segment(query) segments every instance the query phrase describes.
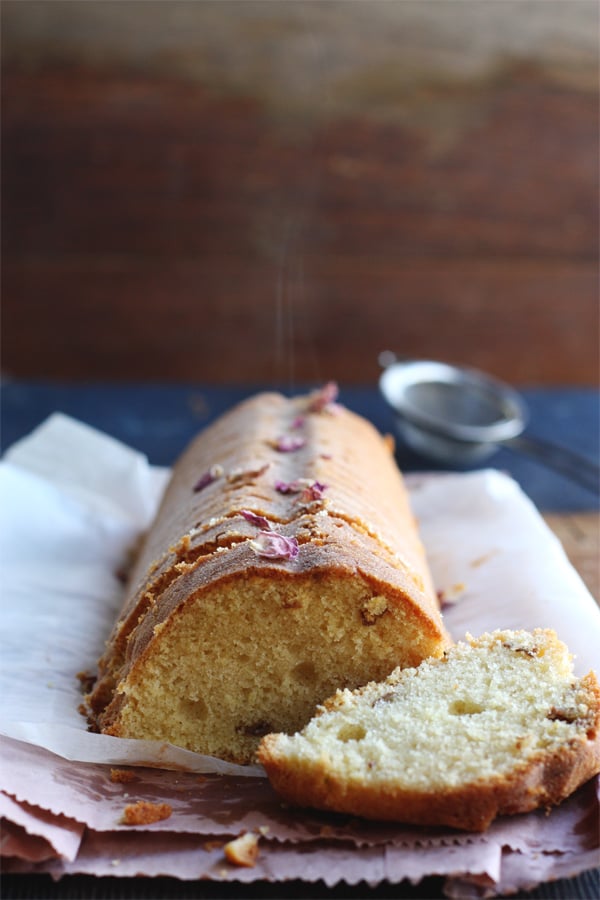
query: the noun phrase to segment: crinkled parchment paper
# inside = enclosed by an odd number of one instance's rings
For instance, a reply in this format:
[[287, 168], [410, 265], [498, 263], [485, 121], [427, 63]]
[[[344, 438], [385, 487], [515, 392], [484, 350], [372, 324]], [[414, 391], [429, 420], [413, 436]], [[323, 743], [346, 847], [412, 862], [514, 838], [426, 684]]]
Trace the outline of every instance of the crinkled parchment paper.
[[[427, 875], [445, 875], [448, 896], [483, 896], [528, 887], [550, 878], [568, 877], [598, 864], [598, 781], [591, 782], [548, 816], [542, 812], [497, 820], [484, 835], [366, 823], [340, 816], [288, 810], [279, 802], [259, 767], [237, 767], [164, 744], [125, 740], [89, 733], [78, 709], [81, 699], [76, 673], [92, 672], [122, 601], [121, 572], [133, 545], [151, 522], [169, 473], [149, 466], [145, 457], [95, 430], [57, 414], [8, 451], [0, 465], [0, 555], [3, 579], [2, 602], [3, 648], [0, 664], [1, 754], [0, 811], [3, 821], [2, 852], [5, 870], [133, 876], [139, 874], [240, 881], [302, 879], [328, 884], [412, 880], [415, 884]], [[553, 627], [574, 653], [577, 674], [599, 667], [600, 611], [536, 509], [510, 478], [492, 469], [469, 474], [409, 476], [407, 481], [449, 630], [456, 639], [500, 627], [515, 628]], [[238, 868], [225, 861], [223, 844], [245, 830], [257, 831], [260, 851], [254, 868]], [[130, 827], [120, 823], [124, 807], [139, 800], [171, 804], [171, 817], [151, 825]], [[110, 778], [115, 767], [130, 773], [128, 781]]]

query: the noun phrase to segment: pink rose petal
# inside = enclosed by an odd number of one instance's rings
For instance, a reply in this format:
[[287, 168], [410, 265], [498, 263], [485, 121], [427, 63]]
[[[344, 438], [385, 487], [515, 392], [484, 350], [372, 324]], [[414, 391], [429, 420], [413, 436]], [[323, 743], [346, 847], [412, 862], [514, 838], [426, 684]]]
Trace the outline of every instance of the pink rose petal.
[[202, 475], [193, 487], [193, 492], [199, 492], [223, 475], [223, 467], [217, 464], [213, 466]]
[[338, 386], [336, 382], [330, 381], [317, 391], [309, 396], [308, 410], [312, 412], [333, 411], [339, 392]]
[[276, 559], [287, 559], [292, 560], [297, 557], [299, 550], [298, 541], [294, 538], [289, 538], [275, 532], [268, 530], [259, 532], [258, 536], [250, 542], [252, 548], [256, 554], [262, 557]]
[[256, 514], [249, 510], [240, 510], [241, 514], [249, 523], [258, 527], [266, 531], [271, 531], [271, 526], [268, 520], [263, 516]]
[[301, 502], [311, 502], [321, 500], [324, 492], [328, 486], [324, 484], [316, 481], [304, 488], [301, 493], [299, 498]]
[[296, 435], [284, 435], [275, 440], [275, 448], [281, 452], [293, 452], [300, 449], [306, 445], [306, 438]]

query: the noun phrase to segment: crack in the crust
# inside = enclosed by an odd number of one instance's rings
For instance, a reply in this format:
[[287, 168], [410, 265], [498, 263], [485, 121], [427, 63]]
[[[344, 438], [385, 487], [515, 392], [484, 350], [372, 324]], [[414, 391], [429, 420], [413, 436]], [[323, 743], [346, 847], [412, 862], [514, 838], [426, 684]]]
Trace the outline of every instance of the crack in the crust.
[[[306, 515], [325, 515], [332, 521], [338, 520], [345, 523], [354, 530], [371, 538], [381, 545], [392, 557], [399, 559], [398, 554], [388, 542], [384, 539], [379, 531], [363, 519], [357, 519], [339, 510], [327, 510], [327, 501], [317, 500], [310, 503], [298, 504], [297, 510], [293, 516], [285, 517], [265, 514], [264, 510], [251, 510], [254, 514], [263, 516], [272, 526], [287, 526], [293, 524]], [[240, 517], [240, 511], [234, 511], [208, 522], [199, 522], [194, 525], [190, 533], [184, 537], [178, 546], [187, 540], [188, 544], [190, 539], [205, 531]], [[411, 568], [406, 560], [402, 559], [403, 563]], [[173, 552], [177, 552], [177, 548], [173, 548]]]

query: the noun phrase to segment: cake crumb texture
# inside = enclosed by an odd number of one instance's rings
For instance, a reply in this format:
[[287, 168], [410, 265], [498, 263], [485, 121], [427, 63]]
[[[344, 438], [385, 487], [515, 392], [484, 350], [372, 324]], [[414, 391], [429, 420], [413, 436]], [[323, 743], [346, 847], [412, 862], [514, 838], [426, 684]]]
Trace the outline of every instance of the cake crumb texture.
[[133, 782], [137, 780], [135, 772], [129, 769], [124, 769], [110, 768], [110, 781], [113, 783], [120, 783], [124, 784]]
[[158, 803], [147, 801], [139, 801], [135, 803], [126, 805], [123, 813], [122, 824], [131, 826], [152, 824], [169, 818], [172, 814], [172, 807], [167, 803]]

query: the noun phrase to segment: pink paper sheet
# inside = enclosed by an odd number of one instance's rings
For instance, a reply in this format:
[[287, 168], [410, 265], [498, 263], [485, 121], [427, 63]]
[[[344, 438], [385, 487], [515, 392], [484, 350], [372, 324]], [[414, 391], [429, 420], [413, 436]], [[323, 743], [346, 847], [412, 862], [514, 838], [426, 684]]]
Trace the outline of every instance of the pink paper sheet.
[[[68, 762], [39, 748], [4, 738], [2, 742], [1, 789], [9, 785], [14, 793], [2, 807], [13, 822], [27, 821], [32, 811], [48, 810], [53, 831], [52, 853], [40, 851], [38, 845], [10, 843], [3, 851], [6, 871], [44, 871], [56, 878], [66, 874], [121, 875], [168, 875], [185, 880], [204, 878], [237, 881], [303, 879], [328, 884], [411, 880], [415, 883], [430, 875], [446, 875], [448, 892], [456, 880], [477, 892], [497, 893], [509, 885], [515, 889], [551, 878], [565, 877], [595, 865], [598, 859], [598, 779], [587, 784], [548, 816], [542, 810], [525, 816], [497, 819], [484, 834], [466, 834], [447, 829], [424, 829], [365, 822], [351, 817], [292, 809], [281, 803], [266, 780], [140, 768], [131, 769], [135, 780], [122, 783], [111, 780], [111, 766]], [[224, 857], [223, 844], [246, 830], [259, 834], [260, 856], [251, 870], [230, 865]], [[154, 824], [130, 827], [121, 823], [124, 806], [139, 800], [170, 803], [172, 816]], [[71, 852], [64, 852], [71, 838]]]

